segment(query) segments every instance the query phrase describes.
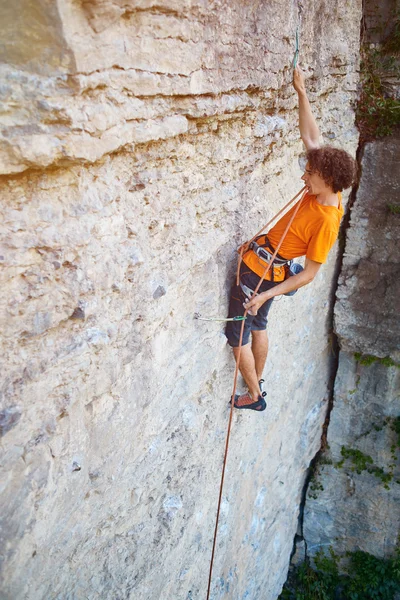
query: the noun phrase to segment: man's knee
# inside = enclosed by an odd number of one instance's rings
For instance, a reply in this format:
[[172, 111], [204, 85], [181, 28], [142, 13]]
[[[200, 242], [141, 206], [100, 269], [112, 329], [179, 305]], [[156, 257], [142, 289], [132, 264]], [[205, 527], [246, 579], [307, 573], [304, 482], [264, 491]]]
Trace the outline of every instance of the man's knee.
[[251, 333], [253, 338], [258, 339], [258, 338], [263, 339], [268, 337], [267, 331], [266, 327], [265, 329], [256, 330], [252, 330]]

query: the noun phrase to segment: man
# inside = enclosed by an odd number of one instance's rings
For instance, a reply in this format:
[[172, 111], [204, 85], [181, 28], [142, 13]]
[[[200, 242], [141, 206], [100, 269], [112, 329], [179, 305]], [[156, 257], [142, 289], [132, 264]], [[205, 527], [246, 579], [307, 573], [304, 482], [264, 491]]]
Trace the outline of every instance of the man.
[[[343, 211], [340, 192], [352, 185], [356, 178], [357, 166], [353, 158], [346, 152], [329, 146], [319, 147], [319, 129], [313, 116], [306, 92], [304, 76], [299, 66], [294, 71], [293, 84], [298, 95], [299, 109], [299, 126], [301, 138], [307, 149], [307, 164], [302, 179], [307, 187], [307, 193], [281, 246], [276, 260], [254, 299], [248, 300], [264, 272], [270, 256], [277, 246], [295, 208], [288, 211], [267, 234], [256, 240], [258, 247], [245, 248], [240, 274], [240, 286], [234, 286], [231, 295], [229, 317], [243, 315], [245, 307], [249, 312], [245, 323], [239, 367], [249, 392], [235, 397], [234, 404], [236, 408], [262, 411], [266, 409], [265, 394], [261, 389], [262, 375], [268, 353], [267, 316], [274, 297], [297, 289], [310, 283], [318, 273], [337, 237]], [[237, 360], [241, 322], [235, 321], [227, 324], [226, 335]], [[287, 261], [305, 255], [305, 269], [293, 276], [287, 277]]]

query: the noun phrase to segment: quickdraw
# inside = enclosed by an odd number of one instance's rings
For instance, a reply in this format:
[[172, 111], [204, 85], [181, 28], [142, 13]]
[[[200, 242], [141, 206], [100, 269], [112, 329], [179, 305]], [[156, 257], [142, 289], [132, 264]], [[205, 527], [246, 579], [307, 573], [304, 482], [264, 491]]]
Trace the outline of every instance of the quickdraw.
[[299, 27], [297, 27], [296, 32], [296, 44], [294, 56], [293, 61], [293, 69], [295, 69], [297, 65], [299, 56]]
[[208, 317], [202, 317], [200, 313], [194, 313], [194, 318], [198, 320], [209, 321], [218, 321], [222, 322], [235, 321], [243, 321], [247, 318], [244, 316], [235, 316], [231, 318]]

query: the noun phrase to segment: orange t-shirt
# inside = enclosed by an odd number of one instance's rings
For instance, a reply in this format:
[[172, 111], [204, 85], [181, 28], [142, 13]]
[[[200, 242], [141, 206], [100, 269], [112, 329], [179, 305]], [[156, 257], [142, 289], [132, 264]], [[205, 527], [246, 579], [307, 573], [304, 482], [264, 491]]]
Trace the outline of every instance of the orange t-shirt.
[[[325, 263], [329, 252], [338, 236], [340, 221], [343, 215], [343, 210], [340, 193], [338, 193], [338, 207], [322, 205], [317, 202], [315, 195], [306, 195], [292, 224], [279, 250], [279, 255], [287, 259], [292, 259], [304, 255], [311, 260], [320, 263]], [[267, 234], [269, 241], [275, 249], [295, 209], [295, 205], [285, 214]], [[261, 277], [265, 271], [266, 263], [260, 260], [253, 251], [249, 250], [243, 257], [243, 262], [254, 272]], [[278, 268], [274, 267], [274, 281], [282, 281], [285, 275], [284, 267]], [[271, 279], [268, 273], [267, 279]]]

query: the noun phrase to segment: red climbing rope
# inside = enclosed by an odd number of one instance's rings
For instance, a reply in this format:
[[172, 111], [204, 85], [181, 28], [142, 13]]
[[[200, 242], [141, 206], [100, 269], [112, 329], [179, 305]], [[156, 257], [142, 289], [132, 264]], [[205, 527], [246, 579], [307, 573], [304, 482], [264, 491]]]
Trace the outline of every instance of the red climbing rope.
[[[230, 436], [233, 413], [234, 401], [236, 390], [244, 329], [245, 319], [243, 319], [241, 326], [238, 350], [235, 369], [231, 405], [226, 438], [220, 486], [212, 550], [210, 565], [207, 594], [207, 600], [209, 600], [210, 594], [214, 558], [221, 504], [226, 465]], [[237, 280], [237, 285], [239, 285], [239, 271], [242, 258], [244, 252], [243, 248], [251, 243], [259, 235], [287, 208], [302, 194], [290, 219], [281, 237], [273, 255], [267, 265], [251, 298], [252, 300], [257, 293], [263, 281], [270, 269], [274, 261], [305, 196], [308, 191], [305, 186], [260, 230], [249, 242], [242, 245], [240, 252], [238, 261]], [[246, 309], [243, 317], [247, 316], [248, 311]]]

